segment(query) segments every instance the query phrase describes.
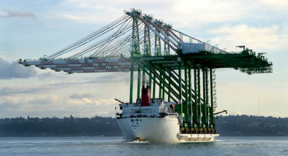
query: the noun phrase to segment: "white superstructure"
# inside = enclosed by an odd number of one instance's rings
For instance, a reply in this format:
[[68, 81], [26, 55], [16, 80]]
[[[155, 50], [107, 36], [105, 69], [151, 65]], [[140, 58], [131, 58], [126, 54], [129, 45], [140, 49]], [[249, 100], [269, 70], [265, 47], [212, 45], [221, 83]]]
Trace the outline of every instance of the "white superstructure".
[[205, 142], [214, 141], [214, 137], [219, 136], [218, 134], [180, 134], [180, 118], [177, 112], [175, 112], [175, 102], [163, 102], [162, 99], [152, 99], [149, 106], [141, 106], [140, 100], [136, 103], [124, 104], [120, 104], [120, 109], [122, 109], [122, 113], [117, 113], [117, 121], [124, 136], [127, 141], [132, 141], [136, 140], [154, 142], [176, 143], [179, 142]]

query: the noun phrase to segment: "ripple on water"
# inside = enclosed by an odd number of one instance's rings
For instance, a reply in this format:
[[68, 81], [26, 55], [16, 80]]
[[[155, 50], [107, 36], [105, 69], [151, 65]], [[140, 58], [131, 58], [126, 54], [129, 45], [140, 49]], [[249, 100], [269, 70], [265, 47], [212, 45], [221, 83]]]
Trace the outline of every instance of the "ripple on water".
[[28, 138], [0, 138], [0, 155], [3, 156], [28, 156], [48, 155], [63, 156], [70, 155], [68, 156], [81, 155], [95, 155], [99, 156], [106, 155], [112, 156], [137, 155], [143, 156], [148, 155], [166, 156], [171, 155], [288, 155], [288, 137], [221, 137], [212, 143], [201, 143], [179, 144], [150, 143], [146, 141], [139, 141], [125, 142], [122, 137], [84, 137], [86, 138], [78, 137], [40, 138]]

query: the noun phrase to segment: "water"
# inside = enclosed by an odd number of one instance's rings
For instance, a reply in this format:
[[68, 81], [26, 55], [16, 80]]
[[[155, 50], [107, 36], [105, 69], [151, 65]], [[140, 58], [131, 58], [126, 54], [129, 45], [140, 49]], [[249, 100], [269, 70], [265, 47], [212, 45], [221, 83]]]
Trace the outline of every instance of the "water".
[[218, 137], [216, 142], [212, 143], [197, 143], [175, 144], [159, 144], [143, 142], [123, 142], [121, 137], [21, 137], [0, 137], [0, 156], [38, 156], [42, 155], [65, 156], [79, 156], [83, 155], [88, 156], [92, 155], [99, 156], [105, 155], [110, 156], [132, 155], [146, 156], [155, 155], [159, 156], [180, 155], [230, 155], [263, 155], [278, 155], [288, 155], [288, 137]]

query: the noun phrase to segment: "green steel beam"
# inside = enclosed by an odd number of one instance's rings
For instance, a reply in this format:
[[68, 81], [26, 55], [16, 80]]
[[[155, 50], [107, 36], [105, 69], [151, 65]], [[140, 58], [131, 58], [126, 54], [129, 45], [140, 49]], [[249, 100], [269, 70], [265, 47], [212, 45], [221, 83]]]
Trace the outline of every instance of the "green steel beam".
[[[159, 86], [160, 86], [160, 81], [162, 81], [160, 75], [156, 73], [155, 69], [154, 68], [150, 68], [152, 67], [148, 64], [148, 65], [144, 63], [146, 62], [139, 63], [141, 62], [137, 62], [138, 66], [143, 66], [141, 67], [145, 66], [145, 69], [146, 67], [149, 71], [151, 69], [152, 74], [153, 72], [153, 79], [155, 80], [154, 82]], [[173, 89], [172, 92], [177, 99], [177, 93], [176, 95], [174, 91], [173, 93]], [[171, 97], [176, 103], [177, 100], [175, 98]], [[168, 87], [168, 84], [166, 83], [163, 84], [167, 86], [165, 87]], [[164, 90], [164, 92], [168, 93], [168, 91]], [[159, 81], [159, 82], [155, 81], [158, 79]], [[148, 74], [148, 71], [144, 71], [147, 72]]]
[[208, 87], [208, 72], [207, 68], [203, 68], [202, 70], [203, 76], [203, 96], [204, 102], [201, 106], [202, 109], [201, 109], [203, 117], [202, 118], [202, 124], [205, 129], [208, 125], [208, 117], [209, 119], [208, 112], [208, 92], [209, 88]]
[[142, 70], [143, 70], [142, 73], [142, 86], [145, 86], [145, 67], [143, 67]]
[[[170, 76], [168, 75], [166, 75], [165, 71], [161, 68], [158, 66], [154, 65], [153, 67], [159, 71], [161, 73], [163, 73], [161, 74], [165, 77], [164, 78], [168, 80], [171, 85], [172, 83], [172, 87], [173, 86], [175, 90], [178, 90], [179, 86], [177, 86], [177, 84], [173, 81], [172, 81]], [[169, 87], [171, 88], [171, 86]], [[171, 89], [169, 90], [171, 91]], [[173, 91], [173, 88], [172, 89]]]
[[149, 85], [150, 89], [152, 89], [152, 85], [151, 87], [152, 81], [152, 74], [150, 70], [149, 73]]
[[212, 70], [214, 69], [210, 68], [210, 105], [209, 109], [210, 113], [209, 111], [210, 115], [210, 120], [211, 128], [213, 128], [213, 126], [215, 123], [214, 108], [214, 101], [213, 97], [214, 99], [213, 88], [213, 72]]
[[[158, 67], [156, 66], [152, 67], [152, 66], [144, 62], [142, 62], [144, 64], [146, 68], [147, 68], [153, 72], [153, 76], [154, 76], [158, 79], [160, 80], [158, 81], [162, 81], [161, 76], [160, 78], [160, 74], [158, 74], [156, 70]], [[179, 96], [172, 88], [171, 93], [177, 98], [179, 98]], [[165, 84], [166, 88], [170, 87], [168, 86], [169, 84], [164, 81], [164, 86]], [[161, 67], [160, 69], [159, 67], [160, 71], [158, 69], [158, 72], [163, 74], [162, 69], [161, 71]], [[139, 64], [142, 63], [140, 62], [136, 62]], [[165, 77], [165, 74], [164, 75]]]
[[[155, 83], [159, 86], [160, 84], [161, 83], [156, 81], [157, 80], [155, 76]], [[176, 100], [174, 97], [170, 97], [172, 98], [174, 102], [177, 102], [177, 98]], [[167, 94], [168, 94], [168, 91], [164, 90]], [[159, 78], [158, 80], [160, 81]]]
[[188, 100], [189, 98], [188, 102], [189, 100], [190, 112], [190, 126], [194, 125], [193, 124], [193, 117], [192, 119], [193, 115], [192, 100], [193, 99], [192, 94], [192, 84], [191, 80], [192, 82], [191, 75], [191, 65], [187, 66], [189, 67], [188, 70], [188, 81], [189, 79], [188, 84], [189, 82], [188, 86], [189, 96]]
[[134, 75], [133, 77], [134, 69], [134, 62], [132, 58], [131, 60], [131, 64], [130, 79], [130, 96], [129, 103], [132, 103], [133, 101], [133, 81]]
[[162, 98], [162, 90], [163, 86], [162, 88], [163, 81], [163, 78], [161, 77], [163, 77], [161, 73], [160, 71], [160, 77], [161, 79], [159, 89], [159, 96], [157, 97]]
[[[162, 91], [162, 99], [165, 100], [165, 93], [166, 92]], [[164, 83], [166, 81], [163, 75], [162, 76]], [[165, 88], [164, 84], [162, 84], [163, 90], [165, 90]], [[164, 73], [165, 75], [165, 70]]]
[[140, 92], [141, 88], [140, 90], [141, 76], [141, 68], [138, 64], [138, 73], [137, 86], [137, 99], [140, 99]]
[[[170, 83], [174, 86], [177, 91], [178, 87], [174, 82], [169, 79], [170, 78], [169, 75], [166, 75], [162, 68], [161, 68], [157, 66], [152, 66], [154, 67], [150, 67], [155, 69], [164, 76], [167, 80], [169, 80]], [[171, 89], [170, 88], [170, 92], [172, 92], [174, 96], [179, 97], [179, 93], [178, 95], [174, 89]], [[168, 89], [169, 87], [169, 84], [167, 84], [164, 80], [165, 83], [163, 84], [165, 84]], [[158, 75], [160, 78], [160, 74]], [[170, 87], [171, 88], [171, 85]]]
[[[171, 82], [175, 82], [173, 81], [178, 82], [179, 82], [179, 77], [178, 79], [176, 78], [180, 76], [174, 71], [169, 70], [171, 69], [165, 68], [166, 71], [170, 74], [169, 78]], [[185, 90], [185, 85], [186, 87], [185, 82], [182, 78], [182, 85], [183, 89], [182, 87], [182, 92], [185, 96], [186, 91]], [[180, 86], [174, 83], [174, 87], [176, 88], [180, 88], [178, 87]], [[185, 100], [186, 102], [186, 99], [187, 98], [183, 97]]]
[[[152, 78], [153, 79], [155, 79], [154, 83], [155, 82], [159, 87], [160, 83], [161, 80], [158, 78], [157, 80], [157, 75], [153, 75]], [[177, 101], [175, 98], [171, 97], [173, 100], [173, 101]], [[163, 91], [167, 93], [169, 92], [165, 90], [164, 90]], [[159, 82], [157, 81], [158, 79], [159, 81]], [[155, 76], [155, 77], [154, 78], [154, 76]]]
[[168, 100], [170, 103], [171, 97], [171, 81], [168, 81], [169, 85], [168, 90]]
[[[192, 99], [195, 98], [195, 91], [193, 89], [191, 89]], [[185, 84], [184, 85], [185, 81], [182, 79], [182, 85], [185, 86]], [[172, 78], [174, 78], [177, 79], [178, 82], [178, 79], [174, 75], [172, 75]], [[178, 74], [175, 71], [172, 71], [178, 77]], [[201, 98], [201, 102], [203, 102], [203, 99]], [[171, 71], [170, 69], [166, 69]], [[192, 100], [193, 101], [193, 100]]]
[[179, 91], [179, 97], [178, 102], [179, 100], [178, 104], [180, 104], [181, 114], [180, 113], [181, 119], [181, 125], [184, 127], [185, 126], [183, 120], [183, 111], [182, 96], [182, 76], [181, 72], [182, 68], [181, 56], [182, 52], [181, 50], [177, 50], [178, 55], [177, 59], [178, 65], [179, 79], [178, 83], [179, 83], [178, 93]]
[[194, 71], [194, 82], [195, 98], [195, 102], [193, 106], [194, 106], [193, 109], [193, 123], [197, 125], [198, 126], [202, 125], [201, 124], [201, 109], [200, 105], [201, 107], [200, 99], [201, 95], [200, 94], [200, 70], [199, 68], [197, 64], [197, 66], [198, 68], [195, 68]]
[[185, 84], [184, 88], [185, 90], [184, 97], [185, 95], [185, 100], [184, 104], [186, 108], [187, 109], [184, 109], [185, 118], [185, 122], [190, 124], [190, 117], [191, 115], [189, 110], [190, 106], [189, 107], [190, 102], [190, 99], [188, 97], [188, 92], [191, 92], [188, 89], [188, 83], [190, 80], [188, 78], [188, 71], [187, 62], [184, 63], [185, 68], [184, 69]]
[[[156, 84], [155, 73], [153, 73], [153, 99], [156, 98], [156, 94], [155, 96], [156, 92]], [[150, 70], [151, 72], [151, 69]], [[152, 75], [151, 74], [151, 76], [152, 76]]]
[[[240, 70], [249, 74], [258, 73], [263, 73], [272, 72], [272, 63], [268, 62], [267, 60], [263, 58], [259, 58], [254, 54], [248, 53], [226, 54], [213, 54], [206, 52], [202, 52], [204, 53], [198, 53], [185, 55], [182, 57], [186, 60], [192, 61], [196, 64], [205, 64], [206, 67], [211, 68], [232, 68]], [[140, 58], [152, 64], [156, 63], [171, 67], [175, 70], [178, 70], [178, 65], [176, 61], [178, 56], [177, 55], [173, 55], [165, 56], [161, 55], [163, 56], [156, 56], [146, 57]]]
[[200, 125], [202, 124], [201, 121], [201, 114], [202, 116], [201, 111], [201, 100], [200, 102], [201, 96], [201, 88], [200, 84], [201, 86], [200, 80], [201, 82], [200, 75], [200, 69], [198, 66], [197, 73], [198, 73], [197, 76], [197, 82], [198, 88], [197, 86], [198, 90], [198, 96], [196, 96], [197, 98], [198, 112], [198, 121]]

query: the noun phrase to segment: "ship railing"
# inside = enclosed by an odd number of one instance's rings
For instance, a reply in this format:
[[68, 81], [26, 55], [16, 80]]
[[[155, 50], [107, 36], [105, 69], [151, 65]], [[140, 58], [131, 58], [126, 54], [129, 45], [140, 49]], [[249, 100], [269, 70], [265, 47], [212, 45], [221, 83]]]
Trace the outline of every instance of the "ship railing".
[[[164, 117], [164, 116], [154, 115], [138, 115], [134, 114], [134, 115], [127, 116], [117, 115], [116, 113], [116, 117], [117, 119], [128, 118], [159, 118]], [[171, 114], [172, 113], [168, 114], [165, 114], [166, 117], [168, 115], [174, 116], [178, 114], [177, 113]]]
[[178, 116], [178, 113], [165, 113], [170, 116], [176, 116], [174, 115]]

